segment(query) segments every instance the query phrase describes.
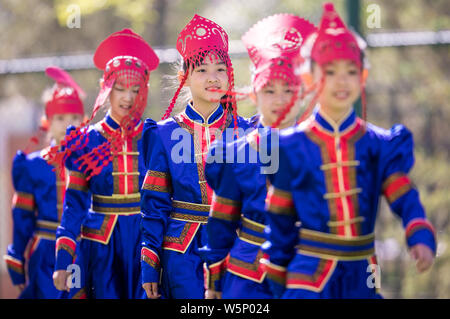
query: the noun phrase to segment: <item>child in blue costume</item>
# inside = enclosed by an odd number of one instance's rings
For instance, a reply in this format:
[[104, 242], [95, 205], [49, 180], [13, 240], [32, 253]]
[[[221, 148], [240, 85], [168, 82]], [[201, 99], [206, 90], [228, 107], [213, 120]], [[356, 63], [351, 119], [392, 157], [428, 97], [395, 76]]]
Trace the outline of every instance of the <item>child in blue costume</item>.
[[[50, 146], [41, 150], [28, 154], [19, 150], [13, 161], [12, 176], [15, 190], [12, 213], [13, 221], [13, 243], [8, 246], [8, 252], [4, 257], [13, 284], [19, 288], [20, 292], [19, 298], [46, 299], [53, 299], [58, 297], [59, 293], [53, 284], [52, 276], [55, 263], [55, 232], [61, 220], [66, 183], [65, 178], [66, 172], [59, 173], [55, 171], [55, 167], [47, 162], [47, 156]], [[46, 104], [42, 128], [48, 131], [51, 141], [51, 145], [58, 144], [64, 137], [67, 126], [72, 125], [78, 125], [82, 122], [84, 111], [81, 99], [84, 93], [69, 74], [57, 67], [47, 67], [46, 74], [56, 81], [55, 85], [44, 93]], [[24, 257], [28, 245], [28, 257]]]
[[[391, 208], [402, 220], [406, 235], [406, 241], [419, 272], [423, 272], [432, 265], [436, 249], [434, 229], [428, 220], [419, 199], [419, 194], [408, 176], [414, 162], [412, 135], [403, 125], [395, 125], [389, 131], [375, 126], [356, 116], [352, 106], [364, 88], [366, 73], [362, 60], [362, 50], [356, 38], [346, 27], [330, 2], [324, 5], [324, 12], [318, 32], [310, 36], [302, 49], [305, 58], [310, 59], [314, 81], [319, 84], [317, 90], [319, 105], [310, 118], [296, 127], [280, 133], [279, 148], [279, 171], [269, 176], [271, 184], [267, 199], [268, 223], [268, 241], [263, 244], [263, 249], [269, 256], [266, 268], [276, 296], [284, 298], [376, 298], [381, 296], [377, 293], [379, 276], [374, 247], [374, 229], [380, 194], [385, 196]], [[363, 94], [363, 111], [366, 103]]]
[[[269, 154], [259, 154], [259, 144], [268, 141], [260, 141], [259, 131], [264, 127], [276, 126], [282, 128], [294, 126], [298, 112], [298, 94], [300, 90], [300, 79], [297, 73], [301, 60], [299, 51], [304, 39], [315, 30], [314, 26], [306, 20], [290, 14], [279, 14], [263, 19], [251, 28], [242, 38], [254, 66], [252, 84], [259, 112], [254, 121], [256, 130], [240, 139], [225, 146], [220, 140], [213, 145], [205, 170], [207, 181], [214, 191], [213, 200], [207, 225], [208, 245], [202, 250], [206, 261], [205, 274], [208, 289], [207, 298], [235, 299], [240, 298], [263, 299], [272, 298], [272, 294], [266, 278], [266, 273], [259, 261], [264, 255], [260, 246], [265, 240], [264, 233], [265, 223], [265, 200], [267, 193], [266, 176], [263, 171], [263, 166], [269, 164], [266, 159]], [[276, 123], [280, 114], [292, 104], [296, 104], [281, 122]], [[220, 161], [214, 160], [220, 156]]]
[[[204, 298], [204, 285], [202, 261], [198, 249], [206, 244], [206, 224], [212, 196], [212, 191], [205, 180], [204, 167], [207, 153], [212, 142], [218, 138], [232, 138], [234, 130], [238, 128], [247, 129], [248, 122], [237, 116], [236, 104], [231, 95], [234, 83], [233, 69], [228, 54], [228, 37], [225, 31], [215, 23], [196, 14], [181, 32], [177, 40], [177, 49], [183, 59], [183, 70], [179, 73], [180, 85], [162, 121], [156, 123], [151, 120], [145, 120], [143, 136], [144, 157], [147, 173], [142, 190], [142, 268], [143, 286], [147, 293], [148, 298], [159, 298], [162, 292], [164, 298], [189, 298], [200, 299]], [[182, 86], [188, 86], [193, 97], [183, 112], [168, 119]], [[161, 275], [163, 287], [158, 287]]]
[[[70, 169], [70, 174], [61, 226], [57, 230], [55, 278], [55, 286], [60, 290], [69, 291], [68, 298], [95, 298], [106, 299], [115, 298], [132, 299], [145, 297], [140, 282], [140, 190], [145, 174], [142, 153], [142, 134], [143, 124], [141, 118], [147, 103], [148, 84], [150, 72], [158, 66], [159, 60], [154, 51], [143, 38], [128, 28], [112, 34], [101, 43], [94, 54], [94, 64], [104, 72], [100, 92], [93, 110], [92, 119], [99, 108], [109, 101], [110, 109], [103, 120], [86, 128], [68, 130], [66, 150], [67, 156], [66, 166]], [[75, 265], [80, 266], [81, 278], [79, 287], [68, 287], [66, 283], [68, 274], [67, 267], [73, 263], [76, 244], [75, 239], [81, 234], [80, 253], [76, 256]]]

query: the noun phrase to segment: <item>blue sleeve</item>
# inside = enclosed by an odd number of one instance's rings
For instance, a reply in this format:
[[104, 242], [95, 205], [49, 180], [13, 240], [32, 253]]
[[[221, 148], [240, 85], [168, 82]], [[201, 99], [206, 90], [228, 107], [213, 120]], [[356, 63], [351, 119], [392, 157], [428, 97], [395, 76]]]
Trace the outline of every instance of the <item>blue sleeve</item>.
[[14, 285], [25, 283], [24, 261], [25, 263], [24, 253], [27, 245], [32, 236], [35, 229], [36, 218], [35, 211], [36, 207], [33, 187], [33, 182], [29, 166], [29, 162], [23, 152], [19, 151], [13, 160], [12, 175], [13, 183], [15, 190], [12, 207], [13, 233], [13, 242], [7, 247], [7, 254], [4, 258], [7, 265], [8, 271]]
[[231, 143], [225, 146], [222, 140], [217, 140], [212, 144], [205, 167], [206, 178], [208, 185], [214, 190], [207, 226], [208, 241], [206, 246], [201, 249], [202, 256], [206, 263], [205, 275], [210, 289], [221, 291], [221, 286], [222, 276], [225, 270], [224, 263], [225, 259], [233, 245], [237, 236], [236, 231], [240, 220], [241, 210], [241, 192], [234, 173], [233, 163], [226, 163], [224, 148], [234, 148], [236, 143]]
[[[289, 138], [282, 135], [279, 141], [279, 146], [272, 144], [272, 154], [278, 151], [279, 164], [278, 169], [275, 173], [268, 175], [270, 185], [266, 200], [267, 226], [265, 231], [267, 240], [262, 246], [263, 251], [268, 254], [270, 260], [264, 261], [266, 267], [269, 283], [275, 296], [280, 296], [285, 289], [286, 273], [286, 269], [289, 263], [295, 254], [295, 248], [298, 238], [298, 229], [295, 224], [297, 220], [297, 215], [294, 204], [295, 200], [293, 196], [291, 185], [292, 177], [303, 172], [295, 170], [292, 161], [292, 152], [290, 152], [290, 142]], [[277, 134], [276, 130], [271, 134]]]
[[408, 246], [411, 247], [419, 243], [427, 245], [436, 254], [436, 243], [434, 227], [427, 219], [425, 211], [421, 203], [417, 189], [411, 181], [408, 175], [414, 164], [414, 146], [413, 137], [410, 131], [401, 125], [394, 125], [387, 134], [383, 135], [382, 152], [381, 160], [383, 161], [381, 176], [382, 176], [382, 191], [388, 202], [393, 212], [401, 218], [405, 233]]
[[[76, 163], [76, 160], [89, 152], [89, 146], [84, 147], [84, 148], [77, 150], [70, 154], [65, 163], [69, 173], [69, 180], [65, 195], [64, 202], [63, 213], [60, 226], [57, 228], [56, 237], [56, 255], [55, 270], [65, 270], [73, 261], [75, 257], [76, 243], [76, 238], [80, 235], [82, 223], [88, 213], [91, 203], [91, 199], [92, 195], [89, 189], [89, 182], [86, 175]], [[73, 126], [67, 129], [67, 136], [74, 127]], [[70, 142], [76, 144], [76, 139]]]
[[171, 177], [169, 169], [168, 161], [163, 142], [158, 131], [158, 125], [153, 119], [147, 119], [144, 124], [142, 141], [143, 145], [143, 149], [144, 161], [147, 171], [141, 191], [141, 203], [142, 217], [141, 224], [142, 242], [141, 259], [142, 277], [143, 283], [152, 282], [159, 282], [160, 264], [160, 258], [162, 250], [163, 239], [169, 215], [172, 209], [172, 198]]

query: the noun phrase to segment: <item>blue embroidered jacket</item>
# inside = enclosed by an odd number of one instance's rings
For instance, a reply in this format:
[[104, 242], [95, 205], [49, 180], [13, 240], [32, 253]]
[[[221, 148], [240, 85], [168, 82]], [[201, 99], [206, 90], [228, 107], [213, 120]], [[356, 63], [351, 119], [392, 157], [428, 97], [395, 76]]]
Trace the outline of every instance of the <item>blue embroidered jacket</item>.
[[87, 132], [88, 144], [83, 148], [71, 154], [67, 160], [66, 165], [70, 172], [64, 205], [64, 210], [61, 223], [57, 230], [56, 257], [55, 270], [65, 269], [73, 262], [76, 245], [75, 239], [81, 234], [81, 238], [99, 242], [103, 244], [108, 244], [112, 233], [117, 222], [119, 215], [132, 215], [140, 213], [140, 189], [145, 175], [145, 171], [141, 154], [142, 150], [142, 143], [141, 138], [143, 122], [139, 121], [136, 125], [133, 133], [129, 135], [119, 155], [113, 157], [112, 161], [102, 169], [101, 173], [87, 180], [86, 176], [75, 161], [81, 156], [88, 153], [93, 149], [107, 141], [113, 132], [121, 129], [119, 124], [108, 113], [103, 120], [89, 127]]
[[7, 255], [4, 256], [11, 279], [15, 285], [25, 283], [24, 263], [25, 259], [24, 254], [27, 246], [32, 238], [27, 260], [33, 254], [41, 240], [55, 241], [55, 233], [61, 219], [65, 187], [64, 180], [60, 179], [60, 174], [56, 174], [53, 167], [44, 159], [49, 148], [47, 148], [27, 155], [21, 151], [18, 152], [13, 161], [12, 176], [15, 192], [13, 200], [12, 216], [13, 218], [13, 240], [12, 244], [8, 246]]
[[[176, 116], [157, 123], [149, 118], [145, 121], [143, 134], [144, 148], [144, 156], [147, 172], [142, 191], [142, 221], [143, 243], [141, 255], [142, 261], [143, 282], [159, 282], [160, 258], [163, 249], [185, 253], [195, 236], [201, 236], [202, 245], [206, 244], [206, 230], [204, 225], [207, 221], [212, 197], [212, 191], [206, 182], [204, 168], [207, 154], [211, 144], [218, 137], [231, 140], [234, 124], [230, 112], [226, 118], [221, 104], [206, 120], [189, 103], [185, 111]], [[244, 129], [248, 127], [247, 121], [238, 117], [238, 127]], [[231, 130], [222, 131], [227, 128]]]
[[[308, 288], [319, 292], [333, 272], [339, 260], [374, 259], [374, 229], [380, 194], [384, 194], [393, 212], [401, 218], [406, 235], [406, 241], [409, 247], [421, 243], [427, 245], [435, 253], [436, 247], [434, 231], [419, 200], [419, 194], [408, 176], [414, 162], [412, 135], [403, 125], [395, 125], [389, 130], [379, 128], [358, 118], [353, 110], [339, 123], [335, 123], [319, 110], [305, 123], [297, 127], [281, 131], [279, 145], [279, 171], [269, 176], [271, 184], [267, 198], [268, 224], [268, 242], [263, 244], [264, 251], [269, 254], [268, 278], [288, 288]], [[301, 255], [316, 256], [315, 261], [307, 265]]]
[[264, 232], [265, 224], [265, 200], [267, 193], [267, 181], [262, 162], [267, 165], [268, 156], [262, 159], [259, 150], [259, 139], [261, 130], [266, 131], [271, 129], [263, 127], [256, 116], [249, 121], [254, 130], [238, 140], [225, 145], [222, 141], [216, 141], [210, 151], [205, 171], [208, 184], [213, 188], [214, 194], [207, 226], [208, 238], [208, 245], [201, 250], [208, 267], [205, 271], [205, 276], [208, 288], [218, 291], [222, 290], [222, 279], [224, 271], [228, 271], [238, 276], [260, 283], [264, 280], [266, 274], [260, 263], [263, 253], [260, 247], [265, 240]]

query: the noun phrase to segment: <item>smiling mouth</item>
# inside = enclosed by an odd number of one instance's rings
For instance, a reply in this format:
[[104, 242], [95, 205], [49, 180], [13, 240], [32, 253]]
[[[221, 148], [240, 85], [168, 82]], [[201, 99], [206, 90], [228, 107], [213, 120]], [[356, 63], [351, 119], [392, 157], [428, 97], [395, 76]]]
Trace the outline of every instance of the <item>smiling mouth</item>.
[[131, 109], [131, 105], [120, 105], [120, 108], [126, 110], [127, 110]]
[[211, 91], [212, 92], [220, 90], [220, 87], [218, 86], [210, 86], [212, 87], [208, 87], [204, 90], [209, 91]]
[[348, 91], [338, 91], [333, 93], [333, 97], [339, 100], [344, 100], [349, 98], [350, 94], [350, 92]]

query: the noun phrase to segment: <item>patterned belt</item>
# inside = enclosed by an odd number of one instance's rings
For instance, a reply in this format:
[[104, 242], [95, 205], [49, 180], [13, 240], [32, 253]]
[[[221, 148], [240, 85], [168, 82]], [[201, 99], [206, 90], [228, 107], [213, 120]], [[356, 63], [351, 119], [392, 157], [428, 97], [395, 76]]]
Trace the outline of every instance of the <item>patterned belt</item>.
[[252, 220], [242, 216], [242, 221], [240, 229], [238, 231], [238, 237], [242, 240], [250, 243], [259, 246], [267, 240], [264, 235], [264, 231], [265, 225]]
[[92, 204], [92, 210], [97, 213], [107, 214], [122, 215], [129, 215], [138, 214], [141, 212], [140, 203], [140, 193], [134, 193], [132, 194], [126, 194], [122, 195], [114, 194], [111, 196], [105, 196], [94, 194]]
[[373, 233], [366, 235], [354, 237], [345, 237], [311, 230], [302, 228], [299, 233], [299, 242], [297, 246], [297, 253], [342, 260], [358, 260], [365, 259], [374, 255], [374, 242], [375, 236]]
[[49, 221], [43, 220], [37, 220], [36, 225], [35, 235], [42, 238], [52, 240], [56, 240], [56, 231], [57, 227], [61, 224], [58, 222]]
[[172, 203], [173, 210], [169, 216], [173, 219], [190, 222], [207, 223], [210, 209], [210, 205], [205, 204], [201, 204], [186, 202], [175, 200], [173, 200]]

